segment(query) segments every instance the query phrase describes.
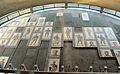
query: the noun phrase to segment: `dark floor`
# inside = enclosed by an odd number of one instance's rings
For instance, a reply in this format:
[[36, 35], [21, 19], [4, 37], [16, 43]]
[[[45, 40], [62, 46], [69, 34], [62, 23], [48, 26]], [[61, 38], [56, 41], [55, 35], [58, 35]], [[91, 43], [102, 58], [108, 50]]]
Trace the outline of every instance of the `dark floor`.
[[[62, 17], [57, 17], [56, 14], [58, 12], [57, 10], [55, 11], [45, 12], [33, 15], [32, 17], [31, 15], [31, 20], [29, 21], [37, 21], [37, 19], [39, 16], [43, 16], [46, 17], [46, 21], [54, 21], [53, 32], [62, 32], [62, 27], [75, 27], [75, 32], [82, 32], [82, 27], [86, 26], [93, 27], [93, 26], [98, 27], [98, 26], [101, 27], [109, 26], [112, 27], [117, 36], [120, 36], [119, 34], [120, 32], [120, 24], [119, 26], [120, 21], [107, 16], [105, 16], [101, 14], [85, 11], [75, 10], [63, 10], [64, 16]], [[117, 69], [118, 64], [115, 58], [108, 59], [104, 59], [99, 57], [97, 49], [77, 49], [72, 47], [72, 42], [64, 42], [64, 46], [61, 50], [60, 65], [64, 65], [65, 67], [65, 71], [73, 71], [73, 68], [77, 65], [79, 65], [79, 71], [88, 71], [88, 67], [92, 65], [94, 67], [94, 71], [100, 71], [102, 70], [104, 65], [108, 66], [108, 71], [113, 72]], [[48, 53], [50, 46], [50, 41], [42, 41], [40, 46], [38, 47], [31, 47], [31, 48], [26, 46], [27, 42], [27, 40], [21, 40], [17, 48], [11, 49], [13, 48], [8, 48], [0, 47], [0, 55], [3, 56], [10, 56], [10, 60], [9, 58], [7, 65], [5, 66], [8, 67], [8, 63], [11, 62], [17, 68], [19, 68], [20, 64], [24, 63], [27, 67], [29, 70], [33, 70], [33, 65], [36, 64], [38, 65], [41, 71], [46, 70], [47, 63], [48, 59]], [[82, 21], [80, 13], [82, 12], [88, 12], [88, 13], [90, 17], [90, 21], [88, 22], [86, 22]], [[117, 38], [119, 38], [118, 40], [120, 41], [120, 37]]]

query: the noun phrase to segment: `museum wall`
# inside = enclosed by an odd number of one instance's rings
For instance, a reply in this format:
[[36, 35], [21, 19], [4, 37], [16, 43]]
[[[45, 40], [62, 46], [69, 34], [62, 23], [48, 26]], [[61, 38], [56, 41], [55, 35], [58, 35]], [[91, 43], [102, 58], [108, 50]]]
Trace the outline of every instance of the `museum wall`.
[[34, 6], [43, 5], [47, 4], [60, 3], [71, 3], [86, 4], [93, 5], [102, 7], [115, 10], [120, 11], [120, 3], [119, 5], [120, 1], [120, 0], [108, 0], [110, 1], [106, 0], [1, 0], [0, 3], [0, 16], [3, 16], [4, 15], [20, 9], [33, 7]]

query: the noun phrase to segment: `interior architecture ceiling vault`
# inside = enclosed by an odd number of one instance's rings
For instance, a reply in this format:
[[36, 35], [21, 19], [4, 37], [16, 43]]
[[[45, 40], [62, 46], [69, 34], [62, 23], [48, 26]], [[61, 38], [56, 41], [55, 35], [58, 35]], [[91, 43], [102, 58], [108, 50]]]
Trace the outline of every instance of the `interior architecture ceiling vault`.
[[27, 8], [39, 5], [49, 4], [56, 3], [73, 3], [84, 4], [88, 4], [92, 5], [99, 6], [115, 10], [120, 11], [120, 0], [0, 0], [0, 16], [2, 16], [8, 13], [18, 10], [23, 8]]

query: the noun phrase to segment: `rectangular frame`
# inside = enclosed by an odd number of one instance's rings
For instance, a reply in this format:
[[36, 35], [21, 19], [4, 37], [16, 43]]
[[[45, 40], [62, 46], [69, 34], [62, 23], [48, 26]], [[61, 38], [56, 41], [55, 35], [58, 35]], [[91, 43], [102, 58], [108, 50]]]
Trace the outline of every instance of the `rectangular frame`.
[[16, 27], [8, 27], [7, 31], [3, 34], [2, 38], [10, 38], [13, 34], [16, 29]]
[[6, 65], [8, 61], [9, 57], [5, 56], [1, 56], [0, 58], [0, 62], [4, 61], [2, 62], [4, 62], [3, 67], [3, 69]]
[[63, 40], [66, 41], [72, 41], [73, 39], [73, 29], [75, 28], [71, 27], [64, 27], [64, 29], [63, 33], [64, 31], [63, 36]]
[[[32, 35], [30, 40], [28, 41], [27, 46], [40, 46], [41, 40], [40, 41], [41, 37], [41, 33], [33, 33], [33, 35]], [[33, 39], [33, 40], [32, 41], [32, 39]], [[34, 44], [33, 45], [33, 43], [34, 43]]]
[[[54, 59], [50, 58], [48, 62], [48, 73], [49, 71], [49, 67], [51, 67], [53, 71], [51, 72], [59, 72], [59, 69], [60, 59]], [[52, 66], [53, 66], [53, 67], [52, 68]], [[54, 66], [55, 66], [55, 67], [54, 68]], [[56, 69], [56, 67], [57, 67], [57, 68]]]
[[58, 57], [56, 58], [60, 57], [60, 48], [56, 49], [51, 49], [50, 57]]
[[63, 47], [63, 38], [62, 33], [53, 33], [52, 40], [51, 47]]
[[6, 47], [10, 48], [8, 47], [13, 48], [17, 48], [18, 45], [20, 41], [21, 37], [21, 33], [14, 33], [6, 46]]
[[85, 37], [86, 40], [96, 40], [94, 32], [92, 27], [83, 27], [82, 30], [83, 28], [83, 33]]
[[97, 41], [99, 49], [100, 48], [110, 48], [108, 41], [105, 35], [106, 34], [96, 34]]
[[85, 42], [84, 38], [83, 33], [74, 33], [74, 36], [73, 47], [85, 47]]
[[99, 57], [109, 58], [113, 57], [113, 55], [110, 49], [99, 49], [100, 51], [101, 56]]
[[109, 41], [110, 40], [117, 40], [117, 38], [114, 32], [111, 27], [104, 27], [104, 30], [106, 35]]
[[52, 35], [52, 27], [45, 27], [44, 30], [42, 38], [42, 40], [50, 40]]
[[20, 27], [25, 27], [27, 25], [28, 21], [30, 18], [29, 17], [25, 17], [23, 18], [22, 18], [18, 21], [20, 21], [19, 26]]
[[37, 23], [36, 27], [37, 26], [44, 26], [46, 17], [39, 17]]
[[33, 31], [34, 27], [26, 27], [23, 34], [21, 39], [30, 39], [31, 36]]
[[120, 50], [113, 50], [118, 63], [120, 66]]

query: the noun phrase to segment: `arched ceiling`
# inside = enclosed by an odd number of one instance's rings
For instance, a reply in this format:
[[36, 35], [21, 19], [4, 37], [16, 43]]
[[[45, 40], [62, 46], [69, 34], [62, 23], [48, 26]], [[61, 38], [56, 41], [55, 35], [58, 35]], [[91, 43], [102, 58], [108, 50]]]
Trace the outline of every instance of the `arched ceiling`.
[[2, 16], [9, 13], [20, 9], [27, 8], [39, 5], [49, 4], [54, 3], [74, 3], [83, 4], [87, 4], [92, 5], [99, 6], [115, 10], [120, 11], [120, 0], [0, 0], [0, 16]]

